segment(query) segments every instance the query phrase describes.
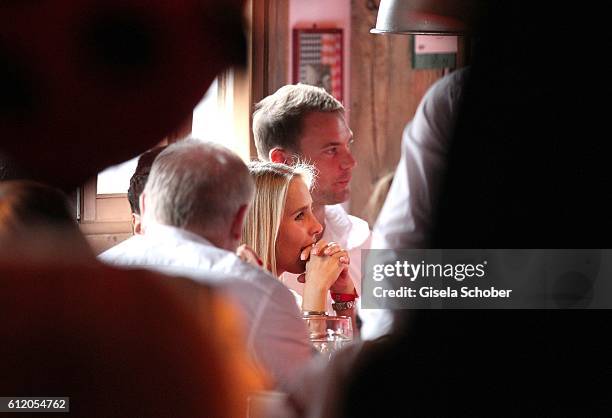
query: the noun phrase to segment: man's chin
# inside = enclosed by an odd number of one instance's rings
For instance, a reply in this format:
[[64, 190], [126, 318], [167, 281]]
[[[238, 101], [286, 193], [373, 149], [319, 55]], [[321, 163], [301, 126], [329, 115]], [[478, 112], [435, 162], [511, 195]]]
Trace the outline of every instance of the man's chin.
[[340, 204], [345, 202], [349, 200], [350, 196], [350, 188], [346, 188], [341, 190], [323, 194], [319, 196], [315, 199], [313, 195], [314, 205], [331, 205]]

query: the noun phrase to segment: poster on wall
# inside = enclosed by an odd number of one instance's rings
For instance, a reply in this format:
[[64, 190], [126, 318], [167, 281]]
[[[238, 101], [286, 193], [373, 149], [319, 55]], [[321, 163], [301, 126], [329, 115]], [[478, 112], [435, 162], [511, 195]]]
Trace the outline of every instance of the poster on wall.
[[309, 29], [293, 29], [293, 81], [316, 86], [323, 88], [341, 102], [343, 101], [343, 29], [327, 29], [311, 28]]

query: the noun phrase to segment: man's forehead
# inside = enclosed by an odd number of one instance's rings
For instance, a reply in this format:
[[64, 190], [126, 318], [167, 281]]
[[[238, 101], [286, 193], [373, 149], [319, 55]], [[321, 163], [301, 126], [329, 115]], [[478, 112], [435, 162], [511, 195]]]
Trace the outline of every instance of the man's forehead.
[[348, 128], [343, 113], [339, 112], [312, 112], [304, 116], [302, 130], [298, 143], [299, 149], [323, 148], [332, 145], [342, 145], [352, 140], [353, 132]]

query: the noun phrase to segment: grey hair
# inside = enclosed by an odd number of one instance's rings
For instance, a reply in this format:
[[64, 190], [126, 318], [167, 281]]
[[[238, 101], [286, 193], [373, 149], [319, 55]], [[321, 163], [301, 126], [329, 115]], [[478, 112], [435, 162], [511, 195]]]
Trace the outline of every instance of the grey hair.
[[215, 233], [223, 228], [230, 227], [234, 217], [241, 206], [250, 204], [254, 191], [254, 183], [244, 162], [230, 150], [220, 145], [191, 138], [172, 144], [157, 156], [151, 168], [150, 174], [144, 190], [148, 205], [145, 209], [145, 219], [152, 215], [156, 222], [185, 229], [195, 229]]
[[259, 159], [267, 161], [269, 157], [269, 150], [278, 147], [297, 153], [300, 149], [298, 142], [302, 132], [302, 122], [305, 115], [310, 112], [344, 112], [344, 107], [340, 102], [322, 88], [303, 84], [283, 86], [273, 94], [266, 97], [256, 104], [255, 111], [253, 115], [253, 133]]

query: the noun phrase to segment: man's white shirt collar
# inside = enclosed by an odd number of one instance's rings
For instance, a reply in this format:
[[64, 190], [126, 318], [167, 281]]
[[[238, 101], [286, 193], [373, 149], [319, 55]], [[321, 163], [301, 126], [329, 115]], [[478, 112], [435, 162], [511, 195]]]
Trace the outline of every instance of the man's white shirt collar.
[[341, 247], [350, 250], [361, 247], [367, 242], [370, 237], [370, 230], [368, 224], [364, 220], [348, 214], [340, 204], [335, 205], [329, 205], [325, 206], [325, 230], [323, 234], [323, 240], [338, 242]]
[[205, 238], [199, 235], [183, 229], [172, 226], [161, 224], [151, 224], [146, 226], [145, 230], [143, 235], [150, 238], [161, 239], [168, 238], [185, 240], [195, 242], [209, 246], [213, 246], [213, 244]]

